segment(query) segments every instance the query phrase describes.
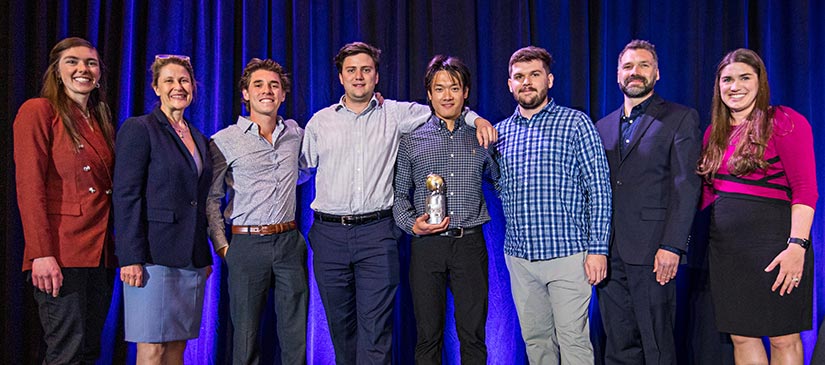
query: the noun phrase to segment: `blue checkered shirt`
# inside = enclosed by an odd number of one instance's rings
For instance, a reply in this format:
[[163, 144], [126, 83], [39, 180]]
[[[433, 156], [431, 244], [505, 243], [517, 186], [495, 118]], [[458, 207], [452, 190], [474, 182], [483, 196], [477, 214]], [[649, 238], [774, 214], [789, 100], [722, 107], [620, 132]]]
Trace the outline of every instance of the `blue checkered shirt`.
[[556, 105], [552, 98], [547, 105], [530, 119], [521, 116], [518, 107], [512, 116], [496, 124], [499, 135], [496, 158], [502, 172], [499, 187], [506, 222], [506, 230], [504, 248], [505, 254], [529, 260], [544, 260], [572, 255], [587, 250], [589, 254], [607, 254], [611, 214], [611, 190], [609, 180], [609, 168], [600, 138], [590, 118], [582, 112]]
[[[492, 157], [490, 151], [479, 145], [476, 136], [476, 129], [465, 124], [463, 116], [457, 120], [453, 132], [449, 131], [442, 120], [433, 115], [428, 122], [401, 138], [397, 159], [395, 182], [395, 199], [393, 208], [396, 224], [411, 235], [416, 218], [425, 212], [425, 202], [429, 192], [426, 187], [426, 176], [432, 173], [442, 176], [445, 181], [448, 212], [450, 219], [449, 228], [466, 228], [478, 226], [490, 220], [482, 190], [482, 181], [483, 175], [495, 182], [499, 176], [498, 166]], [[413, 200], [409, 195], [410, 189], [414, 189]]]

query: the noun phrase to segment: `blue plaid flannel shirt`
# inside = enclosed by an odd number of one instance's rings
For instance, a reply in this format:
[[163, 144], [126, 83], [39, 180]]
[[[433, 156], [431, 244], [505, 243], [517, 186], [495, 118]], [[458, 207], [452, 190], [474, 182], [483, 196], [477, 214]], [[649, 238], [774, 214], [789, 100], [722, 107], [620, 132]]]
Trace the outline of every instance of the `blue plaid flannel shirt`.
[[499, 135], [496, 158], [502, 171], [498, 186], [506, 221], [506, 230], [504, 248], [505, 254], [529, 260], [544, 260], [572, 255], [586, 250], [590, 254], [608, 254], [611, 212], [611, 189], [609, 181], [609, 168], [600, 138], [590, 118], [582, 112], [557, 105], [552, 98], [547, 105], [530, 119], [521, 116], [517, 107], [512, 116], [496, 124]]

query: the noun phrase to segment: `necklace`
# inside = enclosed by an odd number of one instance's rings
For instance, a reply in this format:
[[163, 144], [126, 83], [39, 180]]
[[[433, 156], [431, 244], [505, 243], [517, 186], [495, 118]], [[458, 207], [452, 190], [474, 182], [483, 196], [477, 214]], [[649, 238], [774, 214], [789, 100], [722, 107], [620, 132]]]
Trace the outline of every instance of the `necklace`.
[[88, 110], [85, 111], [81, 109], [80, 112], [81, 112], [81, 116], [84, 120], [89, 128], [93, 131], [94, 131], [94, 127], [91, 122], [90, 119], [90, 111]]
[[185, 124], [184, 124], [183, 128], [177, 128], [173, 123], [172, 125], [173, 129], [174, 129], [179, 137], [179, 138], [183, 139], [185, 138], [185, 134], [188, 130]]

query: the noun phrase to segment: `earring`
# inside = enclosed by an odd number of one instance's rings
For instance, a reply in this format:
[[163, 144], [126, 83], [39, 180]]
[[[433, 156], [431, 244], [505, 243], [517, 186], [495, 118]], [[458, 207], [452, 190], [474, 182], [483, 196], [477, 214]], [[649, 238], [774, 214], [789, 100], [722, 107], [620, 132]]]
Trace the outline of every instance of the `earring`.
[[100, 83], [96, 83], [95, 86], [95, 88], [100, 88]]

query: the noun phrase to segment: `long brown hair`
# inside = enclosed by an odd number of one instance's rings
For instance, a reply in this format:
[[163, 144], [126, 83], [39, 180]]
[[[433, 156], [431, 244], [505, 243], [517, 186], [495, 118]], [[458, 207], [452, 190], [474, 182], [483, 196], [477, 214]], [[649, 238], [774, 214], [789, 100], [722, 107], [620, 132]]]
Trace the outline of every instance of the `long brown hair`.
[[713, 94], [711, 128], [708, 144], [702, 154], [697, 169], [698, 174], [704, 176], [706, 180], [712, 179], [718, 171], [725, 153], [729, 145], [730, 136], [733, 129], [731, 123], [732, 118], [730, 110], [722, 101], [719, 82], [721, 73], [726, 66], [737, 62], [747, 64], [755, 70], [758, 81], [758, 88], [753, 109], [740, 127], [739, 139], [727, 166], [730, 173], [736, 176], [746, 175], [758, 169], [764, 169], [769, 164], [764, 160], [764, 155], [767, 144], [773, 132], [773, 110], [770, 106], [770, 93], [765, 64], [756, 52], [748, 49], [741, 48], [727, 54], [720, 62], [717, 68]]
[[[49, 59], [49, 65], [43, 77], [43, 86], [41, 90], [41, 97], [48, 99], [60, 116], [63, 124], [76, 150], [81, 143], [81, 138], [71, 111], [73, 101], [66, 94], [65, 87], [61, 82], [58, 66], [63, 52], [68, 49], [76, 47], [85, 47], [97, 51], [88, 40], [76, 37], [70, 37], [62, 40], [55, 45], [50, 52]], [[91, 92], [88, 102], [88, 109], [93, 115], [98, 127], [102, 132], [110, 149], [113, 149], [114, 141], [114, 129], [111, 118], [111, 112], [106, 102], [105, 82], [103, 76], [104, 65], [97, 55], [102, 75], [98, 81], [99, 86]]]

